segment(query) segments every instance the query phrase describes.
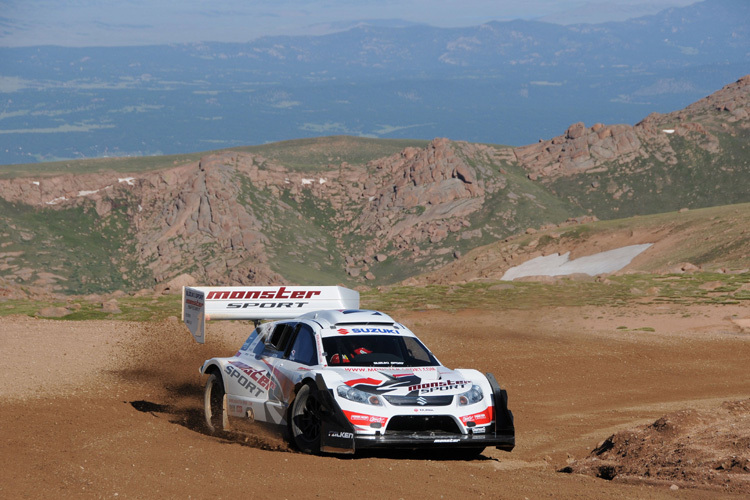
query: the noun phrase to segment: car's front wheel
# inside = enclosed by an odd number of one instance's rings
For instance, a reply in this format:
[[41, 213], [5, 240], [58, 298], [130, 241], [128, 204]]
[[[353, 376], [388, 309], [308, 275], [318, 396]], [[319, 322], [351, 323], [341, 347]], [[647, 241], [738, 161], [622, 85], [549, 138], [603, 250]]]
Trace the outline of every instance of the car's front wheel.
[[317, 390], [309, 384], [304, 384], [299, 390], [294, 400], [291, 415], [291, 429], [294, 442], [299, 450], [306, 453], [316, 453], [320, 451], [321, 432], [320, 403], [317, 394]]
[[204, 394], [204, 412], [206, 425], [210, 433], [215, 434], [229, 430], [228, 413], [227, 415], [225, 392], [223, 381], [221, 375], [216, 373], [211, 373], [206, 383]]

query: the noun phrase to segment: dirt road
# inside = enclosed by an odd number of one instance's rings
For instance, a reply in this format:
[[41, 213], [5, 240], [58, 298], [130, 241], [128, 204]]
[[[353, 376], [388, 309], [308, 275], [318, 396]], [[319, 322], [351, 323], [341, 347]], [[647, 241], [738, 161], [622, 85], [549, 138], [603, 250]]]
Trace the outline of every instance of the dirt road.
[[750, 317], [746, 306], [693, 307], [650, 305], [636, 308], [546, 308], [534, 311], [462, 312], [454, 315], [437, 312], [391, 313], [414, 330], [445, 365], [491, 371], [508, 391], [516, 420], [517, 448], [511, 453], [490, 449], [474, 461], [440, 460], [404, 452], [341, 458], [308, 456], [290, 450], [280, 437], [260, 427], [230, 440], [205, 435], [201, 423], [202, 379], [197, 370], [205, 358], [233, 353], [249, 333], [251, 326], [231, 323], [210, 323], [208, 344], [196, 345], [177, 319], [158, 323], [92, 322], [77, 323], [16, 317], [4, 318], [0, 332], [0, 431], [3, 465], [0, 469], [0, 498], [84, 497], [99, 498], [394, 498], [723, 498], [750, 493], [716, 484], [670, 482], [625, 482], [557, 472], [574, 458], [581, 459], [613, 432], [650, 423], [667, 413], [688, 408], [713, 409], [724, 401], [750, 398], [750, 334], [744, 333], [734, 320]]

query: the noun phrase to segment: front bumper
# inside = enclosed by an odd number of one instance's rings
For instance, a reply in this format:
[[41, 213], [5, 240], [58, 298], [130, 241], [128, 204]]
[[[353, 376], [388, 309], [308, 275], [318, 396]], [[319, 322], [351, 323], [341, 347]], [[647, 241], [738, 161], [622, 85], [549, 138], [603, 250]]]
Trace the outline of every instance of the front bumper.
[[408, 449], [440, 449], [463, 448], [483, 448], [492, 446], [505, 451], [511, 451], [515, 445], [515, 434], [507, 435], [476, 434], [470, 435], [426, 433], [425, 434], [415, 433], [404, 434], [398, 433], [392, 433], [383, 435], [354, 435], [355, 449], [397, 448]]
[[332, 394], [325, 385], [321, 375], [315, 379], [321, 394], [321, 452], [353, 454], [358, 449], [394, 448], [409, 449], [434, 449], [483, 448], [493, 446], [504, 451], [511, 451], [515, 446], [515, 433], [512, 413], [507, 409], [507, 392], [502, 390], [492, 374], [487, 373], [487, 378], [493, 390], [493, 399], [495, 411], [495, 419], [492, 425], [487, 427], [485, 433], [463, 434], [444, 432], [430, 432], [400, 431], [377, 435], [365, 435], [356, 433], [353, 426], [347, 419]]

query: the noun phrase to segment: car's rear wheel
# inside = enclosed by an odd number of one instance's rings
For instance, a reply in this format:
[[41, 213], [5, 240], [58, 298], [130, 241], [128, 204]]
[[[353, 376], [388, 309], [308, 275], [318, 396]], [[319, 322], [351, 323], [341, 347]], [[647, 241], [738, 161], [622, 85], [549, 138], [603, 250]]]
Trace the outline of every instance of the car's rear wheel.
[[221, 375], [214, 372], [210, 374], [206, 383], [204, 394], [204, 410], [205, 420], [208, 430], [213, 434], [219, 433], [229, 430], [228, 417], [226, 406], [225, 390]]
[[294, 400], [291, 415], [291, 429], [294, 442], [299, 450], [306, 453], [316, 453], [320, 451], [321, 433], [320, 402], [317, 395], [317, 390], [309, 384], [304, 384], [299, 390]]

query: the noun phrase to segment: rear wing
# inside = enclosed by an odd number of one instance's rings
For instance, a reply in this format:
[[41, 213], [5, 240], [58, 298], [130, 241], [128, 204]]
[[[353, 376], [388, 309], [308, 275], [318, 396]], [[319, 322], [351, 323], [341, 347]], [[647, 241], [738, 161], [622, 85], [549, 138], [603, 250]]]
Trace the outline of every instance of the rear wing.
[[276, 320], [294, 318], [306, 313], [326, 309], [359, 309], [359, 292], [338, 286], [264, 286], [258, 287], [226, 286], [224, 287], [183, 287], [182, 300], [182, 319], [198, 343], [205, 343], [205, 322], [209, 320], [227, 319], [232, 320], [252, 320], [257, 321], [265, 319]]

